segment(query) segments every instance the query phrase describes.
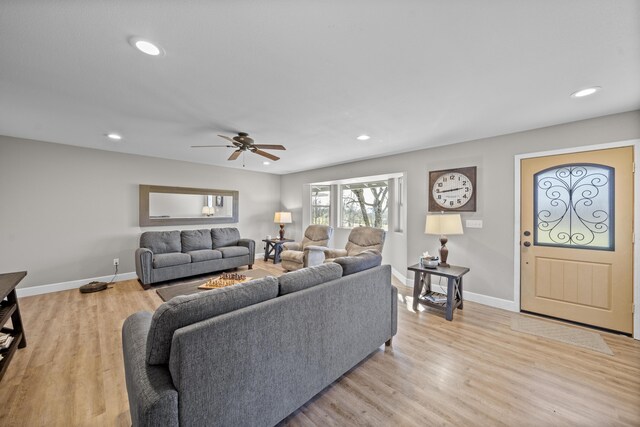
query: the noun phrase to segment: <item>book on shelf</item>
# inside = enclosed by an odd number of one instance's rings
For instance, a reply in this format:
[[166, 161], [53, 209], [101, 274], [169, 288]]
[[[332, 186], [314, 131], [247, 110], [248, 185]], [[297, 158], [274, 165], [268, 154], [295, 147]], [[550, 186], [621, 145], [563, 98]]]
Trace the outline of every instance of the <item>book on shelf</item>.
[[424, 297], [427, 301], [429, 301], [435, 303], [444, 303], [448, 300], [447, 299], [446, 295], [434, 294], [429, 294]]
[[13, 337], [9, 337], [9, 338], [5, 340], [1, 345], [0, 343], [0, 350], [4, 350], [8, 349], [11, 344], [13, 340]]

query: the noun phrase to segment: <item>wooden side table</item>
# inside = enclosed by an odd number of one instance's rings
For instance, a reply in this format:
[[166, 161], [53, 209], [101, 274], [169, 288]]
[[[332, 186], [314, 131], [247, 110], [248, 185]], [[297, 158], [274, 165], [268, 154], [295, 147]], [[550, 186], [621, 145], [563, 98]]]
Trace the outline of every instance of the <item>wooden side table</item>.
[[[428, 268], [416, 264], [407, 268], [414, 273], [413, 304], [414, 311], [418, 309], [418, 303], [445, 311], [445, 318], [450, 322], [453, 318], [453, 313], [456, 308], [463, 309], [463, 276], [471, 269], [464, 267], [457, 266]], [[439, 276], [447, 278], [447, 290], [446, 301], [440, 302], [435, 302], [426, 298], [429, 296], [442, 296], [442, 294], [435, 293], [431, 289], [431, 275]], [[424, 287], [426, 292], [422, 293]]]
[[[26, 338], [24, 333], [20, 311], [16, 292], [15, 288], [22, 279], [27, 275], [26, 271], [12, 273], [0, 274], [0, 328], [3, 333], [9, 333], [13, 336], [13, 340], [8, 349], [4, 350], [0, 353], [4, 357], [0, 361], [0, 380], [2, 379], [11, 360], [17, 348], [22, 348], [26, 347]], [[10, 319], [11, 317], [12, 328], [5, 327], [5, 323]]]
[[264, 239], [262, 240], [265, 244], [265, 248], [264, 261], [267, 261], [269, 259], [273, 259], [274, 264], [280, 263], [280, 253], [283, 251], [282, 244], [288, 242], [292, 242], [295, 240], [289, 239]]

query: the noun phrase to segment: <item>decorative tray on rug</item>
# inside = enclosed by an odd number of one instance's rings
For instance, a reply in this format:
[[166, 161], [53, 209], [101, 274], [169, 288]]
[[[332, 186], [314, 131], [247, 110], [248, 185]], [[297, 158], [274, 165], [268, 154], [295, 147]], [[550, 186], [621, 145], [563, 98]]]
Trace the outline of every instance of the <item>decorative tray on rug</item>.
[[222, 275], [216, 278], [211, 279], [207, 281], [198, 287], [200, 289], [214, 289], [221, 288], [245, 282], [252, 279], [237, 273], [223, 273]]

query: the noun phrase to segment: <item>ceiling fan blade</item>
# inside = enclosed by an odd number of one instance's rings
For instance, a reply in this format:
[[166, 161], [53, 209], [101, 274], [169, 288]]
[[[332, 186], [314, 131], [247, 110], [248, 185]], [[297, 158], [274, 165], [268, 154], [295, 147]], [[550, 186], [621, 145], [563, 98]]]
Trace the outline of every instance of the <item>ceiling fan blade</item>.
[[242, 144], [229, 137], [224, 135], [217, 135], [220, 137], [229, 141], [235, 146], [239, 146]]
[[250, 150], [254, 153], [270, 159], [274, 161], [276, 161], [280, 159], [280, 158], [271, 154], [258, 149], [253, 149], [255, 150]]
[[235, 150], [228, 159], [229, 160], [233, 160], [237, 159], [242, 152], [242, 150]]
[[283, 145], [279, 145], [261, 144], [254, 144], [253, 146], [260, 149], [282, 150], [286, 150], [286, 149]]
[[190, 147], [193, 148], [209, 148], [213, 147], [220, 148], [224, 147], [229, 148], [236, 148], [235, 146], [229, 145], [194, 145]]

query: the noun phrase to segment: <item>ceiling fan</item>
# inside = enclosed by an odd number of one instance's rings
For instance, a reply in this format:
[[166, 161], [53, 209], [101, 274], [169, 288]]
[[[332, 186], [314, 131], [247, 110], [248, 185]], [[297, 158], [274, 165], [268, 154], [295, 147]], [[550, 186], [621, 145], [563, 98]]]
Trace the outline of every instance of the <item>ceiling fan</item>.
[[200, 145], [190, 146], [193, 148], [204, 148], [219, 147], [236, 148], [236, 149], [227, 160], [234, 160], [238, 158], [242, 152], [249, 151], [275, 161], [279, 160], [280, 158], [262, 150], [263, 149], [276, 150], [287, 150], [283, 145], [255, 144], [253, 139], [249, 137], [249, 134], [244, 132], [239, 132], [238, 135], [231, 138], [224, 135], [218, 135], [218, 136], [231, 142], [234, 145]]

